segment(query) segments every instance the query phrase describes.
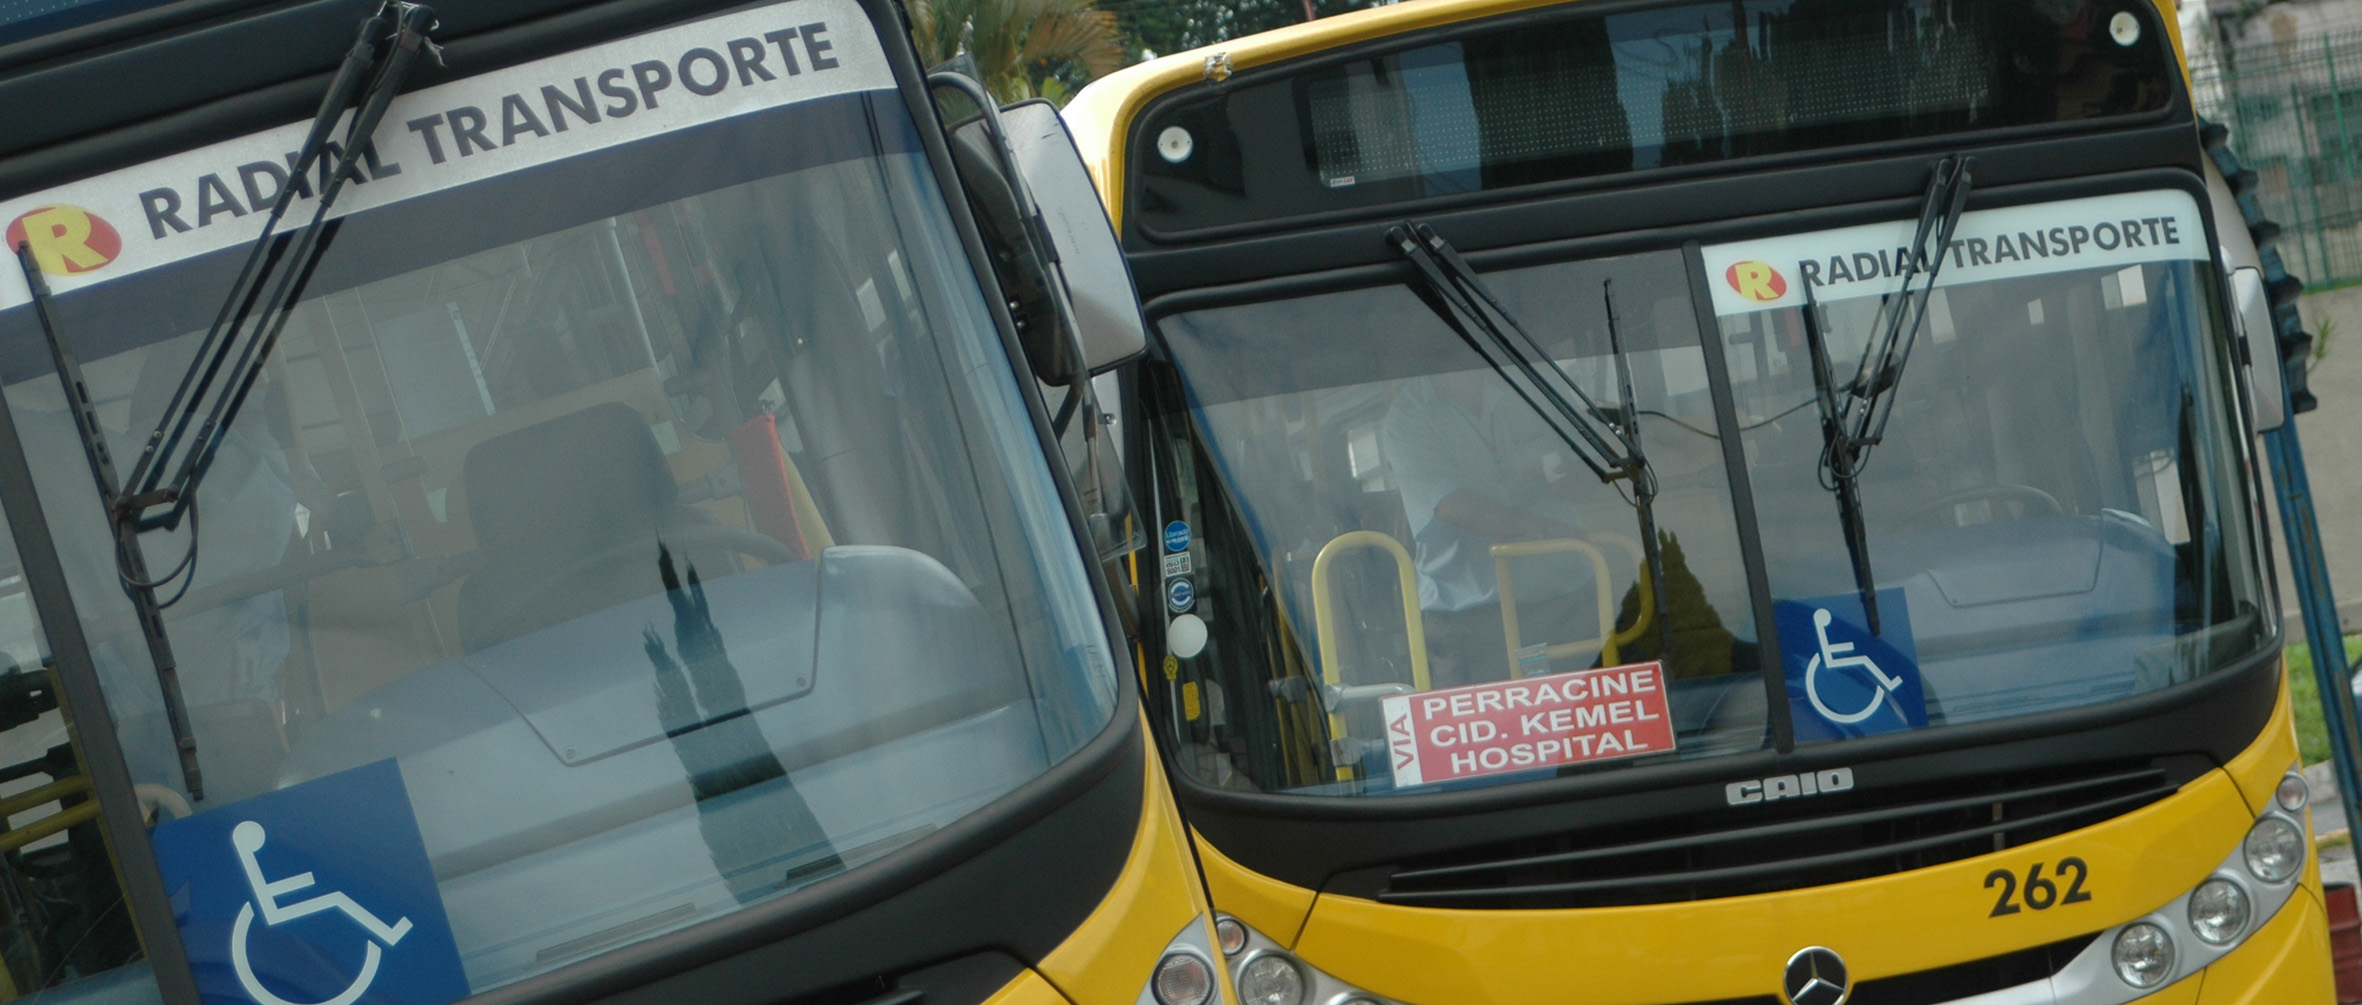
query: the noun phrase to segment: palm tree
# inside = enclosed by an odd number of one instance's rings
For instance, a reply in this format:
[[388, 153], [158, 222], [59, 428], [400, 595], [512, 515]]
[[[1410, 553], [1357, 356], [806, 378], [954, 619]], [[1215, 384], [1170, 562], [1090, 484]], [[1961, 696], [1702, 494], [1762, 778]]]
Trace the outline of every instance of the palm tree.
[[953, 59], [964, 48], [972, 53], [988, 88], [1004, 102], [1043, 96], [1062, 103], [1075, 83], [1095, 78], [1123, 65], [1124, 55], [1114, 14], [1096, 10], [1091, 0], [909, 0], [914, 39], [922, 59], [935, 66]]

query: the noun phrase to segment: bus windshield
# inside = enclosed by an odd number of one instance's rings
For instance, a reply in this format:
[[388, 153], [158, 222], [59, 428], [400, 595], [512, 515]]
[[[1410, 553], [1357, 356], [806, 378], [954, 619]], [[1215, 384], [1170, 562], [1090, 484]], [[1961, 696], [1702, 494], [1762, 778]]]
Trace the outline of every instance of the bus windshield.
[[[188, 524], [144, 536], [149, 567], [162, 573], [194, 553], [185, 593], [164, 612], [204, 773], [204, 798], [190, 805], [148, 651], [119, 582], [106, 521], [31, 310], [0, 312], [8, 391], [139, 792], [156, 806], [168, 887], [186, 829], [322, 793], [393, 764], [465, 979], [444, 1001], [725, 914], [873, 862], [986, 806], [1075, 752], [1110, 722], [1117, 684], [1086, 570], [983, 293], [869, 19], [851, 4], [801, 2], [740, 12], [403, 96], [385, 120], [374, 166], [335, 228], [262, 382], [225, 439]], [[223, 171], [150, 165], [136, 181], [155, 219], [114, 219], [130, 273], [56, 276], [58, 330], [75, 345], [114, 454], [130, 458], [158, 420], [246, 252], [243, 244], [151, 265], [129, 250], [229, 226], [253, 206], [233, 155]], [[201, 983], [232, 980], [218, 946], [190, 937]], [[301, 1001], [333, 995], [288, 972], [264, 981]], [[495, 161], [540, 143], [564, 151], [518, 166]], [[266, 848], [258, 866], [274, 877], [297, 871]]]
[[[1179, 379], [1164, 429], [1173, 459], [1155, 474], [1196, 532], [1184, 536], [1192, 613], [1212, 626], [1204, 652], [1170, 677], [1199, 693], [1169, 699], [1165, 723], [1198, 779], [1218, 786], [1341, 796], [1484, 785], [1762, 749], [1785, 717], [1797, 743], [1823, 742], [2053, 711], [2169, 687], [2256, 652], [2270, 637], [2233, 409], [2237, 408], [2197, 202], [2170, 190], [1966, 213], [1861, 486], [1881, 624], [1869, 626], [1828, 481], [1802, 311], [1812, 281], [1837, 375], [1849, 377], [1896, 280], [1894, 258], [1911, 237], [1912, 220], [1705, 248], [1702, 276], [1675, 250], [1497, 269], [1481, 278], [1549, 358], [1609, 421], [1627, 410], [1656, 490], [1652, 500], [1583, 466], [1532, 401], [1404, 285], [1183, 310], [1156, 320]], [[1658, 533], [1652, 549], [1639, 532], [1644, 500]], [[1767, 582], [1750, 589], [1751, 548]]]

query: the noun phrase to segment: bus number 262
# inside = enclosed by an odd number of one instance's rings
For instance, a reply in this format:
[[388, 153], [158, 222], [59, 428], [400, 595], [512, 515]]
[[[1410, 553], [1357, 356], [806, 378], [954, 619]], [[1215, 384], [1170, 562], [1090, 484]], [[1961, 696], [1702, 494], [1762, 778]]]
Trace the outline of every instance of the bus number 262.
[[[1989, 917], [1999, 917], [2021, 912], [2018, 900], [2027, 908], [2041, 911], [2058, 904], [2069, 904], [2092, 900], [2091, 894], [2084, 890], [2088, 869], [2087, 864], [2078, 857], [2068, 857], [2059, 861], [2052, 877], [2044, 876], [2044, 863], [2036, 862], [2029, 867], [2024, 878], [2022, 899], [2020, 895], [2018, 877], [2007, 869], [1995, 869], [1986, 874], [1983, 885], [1987, 889], [1999, 888], [1999, 894]], [[2054, 878], [2067, 883], [2063, 894]]]

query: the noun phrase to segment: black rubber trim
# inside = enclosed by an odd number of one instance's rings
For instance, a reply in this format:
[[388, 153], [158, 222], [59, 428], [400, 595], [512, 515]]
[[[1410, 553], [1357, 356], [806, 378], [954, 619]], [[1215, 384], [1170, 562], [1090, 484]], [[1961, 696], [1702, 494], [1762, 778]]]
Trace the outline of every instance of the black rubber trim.
[[[1342, 872], [1369, 870], [1447, 850], [1593, 826], [1683, 815], [1724, 807], [1724, 782], [1844, 766], [1855, 767], [1858, 792], [1913, 782], [1979, 777], [2063, 764], [2197, 754], [2219, 767], [2253, 744], [2278, 699], [2279, 649], [2276, 639], [2241, 661], [2190, 683], [2109, 703], [1994, 721], [1690, 761], [1591, 771], [1517, 785], [1378, 799], [1309, 797], [1211, 788], [1172, 765], [1175, 789], [1193, 824], [1215, 847], [1247, 869], [1293, 885], [1324, 890]], [[1924, 184], [1927, 160], [1918, 159], [1907, 191], [1876, 200], [1633, 232], [1542, 241], [1514, 248], [1476, 238], [1491, 249], [1467, 256], [1481, 269], [1675, 247], [1686, 241], [1716, 242], [1908, 217]], [[2186, 166], [2007, 185], [1981, 185], [1970, 206], [1981, 209], [2153, 188], [2180, 189], [2205, 205], [2206, 191], [2197, 171], [2195, 136], [2187, 126], [2175, 128]], [[1183, 310], [1402, 281], [1406, 268], [1387, 264], [1260, 280], [1161, 296], [1148, 305], [1152, 321]], [[1436, 229], [1458, 244], [1462, 234], [1481, 235], [1489, 213], [1431, 217]], [[1348, 885], [1374, 896], [1383, 878]], [[1281, 263], [1266, 262], [1263, 273], [1281, 272]], [[1988, 177], [1980, 153], [1979, 178]]]
[[966, 956], [897, 977], [894, 981], [895, 990], [865, 1002], [861, 1005], [978, 1005], [1021, 977], [1027, 969], [1022, 962], [1004, 952], [991, 951]]

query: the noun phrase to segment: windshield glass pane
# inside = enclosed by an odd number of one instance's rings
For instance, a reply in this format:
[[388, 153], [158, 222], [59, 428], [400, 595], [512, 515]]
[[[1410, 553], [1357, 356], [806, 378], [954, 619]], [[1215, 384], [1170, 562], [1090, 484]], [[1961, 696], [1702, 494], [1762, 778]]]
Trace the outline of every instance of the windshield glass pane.
[[[1827, 307], [1825, 328], [1838, 380], [1851, 379], [1911, 230], [1909, 221], [1707, 248], [1706, 261], [1739, 408], [1800, 741], [1990, 719], [2113, 700], [2190, 679], [2253, 651], [2268, 638], [2226, 348], [2213, 332], [2218, 287], [2196, 202], [2167, 190], [1965, 214], [1913, 355], [1895, 391], [1891, 423], [1860, 476], [1868, 551], [1884, 617], [1883, 638], [1869, 639], [1826, 473], [1801, 305], [1807, 280]], [[1841, 669], [1814, 675], [1815, 693], [1802, 693], [1805, 665], [1825, 654]], [[1832, 614], [1825, 644], [1810, 623], [1816, 609]], [[1889, 685], [1850, 658], [1877, 657]]]
[[[1604, 406], [1624, 402], [1609, 327], [1610, 305], [1639, 416], [1639, 440], [1659, 490], [1653, 504], [1666, 607], [1641, 576], [1651, 562], [1630, 482], [1604, 482], [1476, 352], [1406, 287], [1392, 286], [1189, 312], [1160, 320], [1186, 395], [1186, 413], [1167, 416], [1161, 436], [1177, 459], [1159, 473], [1166, 508], [1201, 530], [1186, 549], [1192, 605], [1211, 630], [1206, 650], [1169, 674], [1169, 725], [1184, 742], [1183, 764], [1213, 784], [1334, 794], [1382, 792], [1412, 785], [1491, 784], [1544, 773], [1755, 749], [1765, 740], [1765, 693], [1692, 295], [1677, 251], [1493, 272], [1482, 278], [1577, 386]], [[1430, 728], [1415, 784], [1386, 741], [1399, 716], [1386, 699], [1497, 682], [1461, 693], [1516, 717], [1437, 742]], [[1661, 677], [1595, 685], [1636, 687], [1633, 704], [1565, 702], [1528, 677], [1662, 661]], [[1670, 717], [1670, 735], [1649, 743], [1656, 716]]]
[[[261, 813], [312, 782], [393, 760], [471, 991], [735, 910], [880, 858], [992, 802], [1072, 753], [1110, 721], [1116, 684], [1087, 577], [1017, 385], [906, 108], [857, 8], [797, 2], [650, 36], [678, 61], [661, 109], [761, 78], [697, 54], [762, 52], [780, 81], [789, 44], [804, 73], [870, 64], [872, 84], [547, 162], [342, 218], [263, 379], [197, 495], [197, 529], [146, 535], [149, 568], [167, 571], [195, 544], [193, 586], [166, 614], [207, 785], [195, 817], [158, 828], [168, 854], [174, 827]], [[131, 617], [81, 450], [28, 310], [0, 315], [16, 407], [138, 783], [185, 794], [148, 651]], [[83, 348], [86, 375], [117, 458], [137, 454], [245, 254], [234, 246], [62, 295], [60, 327]], [[459, 160], [449, 110], [462, 83], [406, 96], [386, 121], [414, 125], [383, 157], [414, 173]], [[445, 123], [437, 158], [416, 124], [432, 111]], [[504, 78], [473, 104], [499, 109], [503, 90], [538, 93]], [[273, 878], [299, 868], [265, 850], [259, 866]], [[187, 928], [204, 976], [206, 933]]]
[[[1835, 385], [1850, 382], [1914, 224], [1906, 221], [1706, 247], [1701, 278], [1674, 251], [1503, 270], [1480, 277], [1603, 416], [1621, 411], [1606, 305], [1611, 300], [1639, 415], [1639, 446], [1657, 480], [1663, 595], [1646, 585], [1638, 500], [1629, 481], [1603, 482], [1471, 345], [1408, 287], [1378, 287], [1179, 313], [1157, 321], [1175, 366], [1150, 380], [1158, 502], [1167, 526], [1162, 571], [1168, 610], [1206, 622], [1204, 651], [1167, 660], [1157, 713], [1193, 777], [1224, 787], [1335, 795], [1494, 784], [1761, 748], [1778, 702], [1805, 743], [2034, 714], [2119, 699], [2196, 678], [2259, 651], [2271, 634], [2211, 264], [2197, 202], [2173, 191], [2133, 193], [1965, 214], [1860, 484], [1873, 605], [1859, 587], [1828, 471], [1802, 307], [1808, 283], [1822, 307]], [[1754, 617], [1727, 472], [1690, 282], [1709, 287], [1766, 569], [1771, 626]]]

